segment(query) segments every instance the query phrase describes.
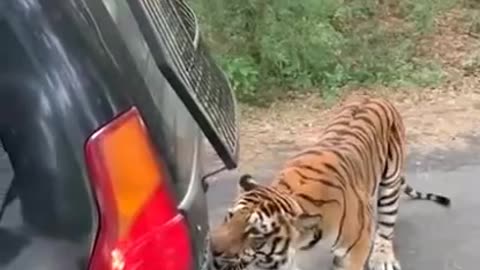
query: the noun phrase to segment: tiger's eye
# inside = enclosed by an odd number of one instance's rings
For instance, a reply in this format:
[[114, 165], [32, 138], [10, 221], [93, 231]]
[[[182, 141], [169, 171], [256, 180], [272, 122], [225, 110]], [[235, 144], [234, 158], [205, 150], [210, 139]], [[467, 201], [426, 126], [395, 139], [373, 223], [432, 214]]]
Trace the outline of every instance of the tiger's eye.
[[227, 212], [227, 214], [224, 218], [224, 223], [228, 221], [228, 220], [232, 218], [233, 214], [233, 212], [229, 212], [231, 211]]
[[252, 227], [249, 229], [249, 233], [253, 235], [258, 235], [262, 233], [255, 227]]
[[254, 249], [261, 249], [264, 245], [266, 241], [265, 240], [263, 237], [253, 237], [251, 240], [253, 250]]

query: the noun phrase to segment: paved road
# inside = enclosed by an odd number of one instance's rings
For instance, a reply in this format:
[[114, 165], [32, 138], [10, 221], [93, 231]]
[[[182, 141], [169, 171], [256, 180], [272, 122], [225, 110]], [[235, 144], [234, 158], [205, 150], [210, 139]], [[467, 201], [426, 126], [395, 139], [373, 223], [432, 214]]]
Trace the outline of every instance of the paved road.
[[[430, 202], [414, 201], [403, 200], [397, 227], [396, 248], [403, 270], [475, 270], [480, 269], [480, 154], [478, 144], [473, 144], [469, 152], [437, 152], [426, 157], [422, 157], [413, 155], [410, 159], [407, 175], [412, 185], [420, 190], [437, 192], [452, 197], [452, 205], [450, 210]], [[211, 225], [219, 222], [235, 192], [235, 181], [239, 175], [236, 171], [217, 176], [217, 180], [209, 190], [209, 206], [211, 210]], [[330, 256], [320, 249], [313, 254], [303, 254], [300, 258], [300, 264], [304, 270], [328, 270], [330, 265]], [[266, 180], [274, 171], [276, 165], [261, 167], [253, 174]]]

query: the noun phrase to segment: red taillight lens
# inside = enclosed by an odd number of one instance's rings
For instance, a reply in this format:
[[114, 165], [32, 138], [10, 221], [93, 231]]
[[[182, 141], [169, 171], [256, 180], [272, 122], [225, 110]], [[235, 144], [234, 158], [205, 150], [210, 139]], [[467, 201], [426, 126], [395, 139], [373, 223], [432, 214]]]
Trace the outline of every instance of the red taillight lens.
[[173, 198], [164, 183], [167, 178], [166, 168], [162, 162], [157, 159], [146, 129], [138, 111], [132, 108], [93, 134], [89, 139], [86, 145], [86, 156], [91, 182], [98, 205], [100, 214], [99, 232], [90, 263], [90, 270], [189, 270], [192, 266], [192, 257], [188, 229], [183, 216], [178, 212]]

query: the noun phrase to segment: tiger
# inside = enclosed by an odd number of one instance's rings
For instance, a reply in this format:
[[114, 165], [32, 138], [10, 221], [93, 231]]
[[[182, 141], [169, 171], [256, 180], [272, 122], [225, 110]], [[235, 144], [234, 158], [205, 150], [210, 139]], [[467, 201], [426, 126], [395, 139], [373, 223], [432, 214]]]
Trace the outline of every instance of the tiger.
[[406, 133], [402, 117], [392, 102], [380, 97], [364, 97], [341, 105], [338, 111], [322, 131], [316, 144], [301, 151], [288, 159], [274, 176], [270, 184], [263, 184], [248, 173], [243, 174], [238, 181], [238, 194], [221, 224], [212, 228], [209, 234], [209, 246], [212, 270], [239, 270], [254, 267], [267, 270], [288, 269], [299, 269], [295, 256], [299, 251], [309, 251], [320, 242], [326, 244], [333, 257], [332, 270], [361, 270], [366, 266], [371, 270], [401, 270], [401, 265], [394, 252], [393, 241], [401, 194], [406, 194], [412, 199], [432, 201], [449, 208], [450, 198], [437, 194], [420, 192], [407, 184], [405, 174], [406, 152]]

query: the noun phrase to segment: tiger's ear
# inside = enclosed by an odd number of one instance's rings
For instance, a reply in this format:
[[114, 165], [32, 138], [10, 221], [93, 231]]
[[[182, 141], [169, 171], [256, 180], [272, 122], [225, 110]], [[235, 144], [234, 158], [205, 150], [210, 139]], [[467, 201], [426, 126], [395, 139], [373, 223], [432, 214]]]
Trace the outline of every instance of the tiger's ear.
[[241, 192], [247, 192], [254, 189], [259, 186], [258, 182], [254, 180], [254, 178], [249, 174], [245, 174], [241, 176], [239, 180], [239, 188]]
[[298, 229], [302, 230], [306, 230], [311, 229], [317, 227], [321, 224], [323, 218], [321, 214], [312, 215], [304, 213], [303, 213], [296, 217], [294, 221], [294, 226]]

